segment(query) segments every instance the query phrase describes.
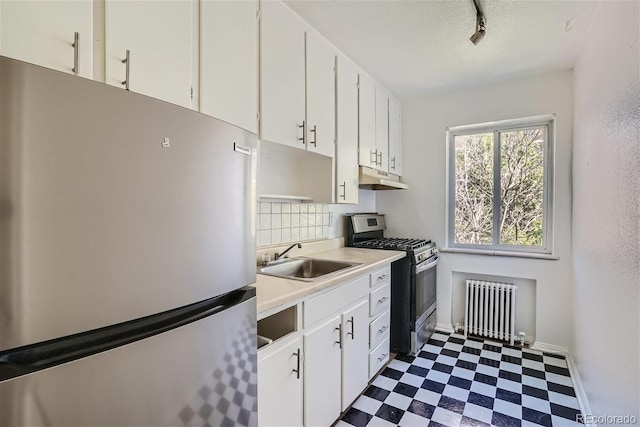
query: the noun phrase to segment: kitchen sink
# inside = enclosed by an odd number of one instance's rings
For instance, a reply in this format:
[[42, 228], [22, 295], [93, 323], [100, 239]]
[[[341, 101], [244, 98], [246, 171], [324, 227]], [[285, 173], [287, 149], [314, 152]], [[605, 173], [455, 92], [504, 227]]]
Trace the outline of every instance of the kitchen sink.
[[359, 266], [362, 263], [356, 263], [328, 260], [312, 258], [292, 258], [282, 263], [274, 265], [258, 268], [258, 273], [260, 274], [302, 281], [313, 281], [333, 274], [342, 273], [349, 269]]

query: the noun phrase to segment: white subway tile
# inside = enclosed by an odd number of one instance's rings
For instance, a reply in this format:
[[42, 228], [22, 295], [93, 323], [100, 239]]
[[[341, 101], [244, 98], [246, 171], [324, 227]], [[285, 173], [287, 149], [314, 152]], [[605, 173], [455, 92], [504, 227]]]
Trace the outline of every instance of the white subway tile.
[[308, 205], [308, 212], [311, 213], [315, 213], [316, 211], [316, 204], [311, 203], [309, 204]]
[[316, 226], [315, 234], [317, 239], [319, 239], [323, 238], [323, 227], [321, 226]]
[[294, 213], [295, 214], [291, 214], [291, 227], [299, 227], [300, 225], [300, 214]]
[[264, 214], [268, 214], [271, 213], [271, 203], [267, 202], [260, 202], [259, 205], [259, 212]]
[[322, 237], [325, 238], [329, 238], [329, 227], [327, 226], [323, 226], [323, 232]]
[[302, 202], [299, 206], [299, 210], [301, 214], [305, 213], [305, 214], [309, 212], [309, 204], [303, 203]]
[[300, 239], [300, 228], [298, 227], [293, 227], [291, 230], [291, 241], [294, 242], [299, 241]]
[[301, 241], [308, 240], [308, 227], [304, 226], [306, 227], [300, 227], [300, 236], [299, 238]]
[[260, 238], [261, 246], [267, 246], [271, 245], [271, 230], [263, 230], [261, 231], [260, 232]]
[[323, 222], [323, 213], [320, 212], [319, 214], [317, 211], [315, 221], [316, 225], [324, 225]]
[[280, 244], [281, 242], [281, 229], [274, 229], [272, 230], [271, 231], [271, 244], [273, 245]]
[[282, 214], [276, 213], [275, 213], [271, 215], [271, 228], [274, 229], [278, 229], [282, 228]]
[[271, 223], [271, 214], [260, 214], [260, 229], [263, 230], [269, 230], [272, 228]]
[[282, 238], [281, 236], [282, 243], [288, 243], [292, 242], [291, 235], [291, 228], [283, 228], [282, 231]]
[[282, 203], [281, 207], [282, 211], [283, 214], [287, 214], [291, 212], [291, 204], [289, 203]]
[[329, 212], [325, 212], [321, 215], [323, 215], [322, 225], [325, 226], [329, 226]]
[[281, 203], [277, 203], [273, 202], [271, 208], [271, 213], [281, 213]]
[[316, 229], [317, 228], [309, 226], [311, 227], [308, 227], [308, 239], [315, 239], [316, 237]]
[[316, 224], [316, 217], [315, 213], [309, 213], [308, 216], [308, 226], [315, 226]]
[[300, 216], [300, 226], [303, 227], [307, 227], [309, 224], [309, 218], [308, 214], [304, 213], [301, 213]]
[[291, 206], [291, 213], [299, 213], [300, 211], [300, 203], [292, 203]]

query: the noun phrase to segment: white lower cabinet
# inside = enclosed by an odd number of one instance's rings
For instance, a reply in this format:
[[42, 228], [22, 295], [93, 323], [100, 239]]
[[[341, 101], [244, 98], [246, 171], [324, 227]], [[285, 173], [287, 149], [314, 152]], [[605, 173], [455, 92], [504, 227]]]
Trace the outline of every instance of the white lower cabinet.
[[305, 370], [304, 393], [304, 426], [329, 426], [339, 417], [341, 410], [340, 402], [342, 337], [341, 332], [341, 317], [337, 315], [330, 318], [308, 332], [304, 332], [304, 341], [305, 357], [304, 364]]
[[385, 364], [389, 358], [389, 339], [387, 338], [381, 343], [373, 349], [371, 351], [369, 354], [369, 375], [372, 379], [376, 374]]
[[368, 337], [369, 321], [367, 300], [365, 299], [353, 307], [342, 314], [342, 330], [343, 334], [342, 355], [342, 411], [346, 410], [366, 387], [369, 379], [367, 367], [368, 353]]
[[[390, 284], [390, 269], [386, 267], [381, 270], [357, 278], [326, 292], [320, 292], [299, 302], [296, 306], [286, 309], [259, 320], [258, 333], [275, 340], [258, 351], [258, 402], [259, 426], [328, 426], [333, 424], [339, 417], [367, 387], [369, 380], [389, 361], [389, 317], [387, 292]], [[371, 300], [377, 301], [382, 298], [386, 299], [380, 304], [375, 304], [372, 311]], [[384, 272], [388, 276], [377, 280]]]
[[287, 338], [285, 343], [277, 343], [281, 347], [267, 356], [258, 360], [258, 420], [260, 426], [300, 426], [303, 422], [303, 365], [302, 361], [303, 355], [303, 341], [301, 336]]

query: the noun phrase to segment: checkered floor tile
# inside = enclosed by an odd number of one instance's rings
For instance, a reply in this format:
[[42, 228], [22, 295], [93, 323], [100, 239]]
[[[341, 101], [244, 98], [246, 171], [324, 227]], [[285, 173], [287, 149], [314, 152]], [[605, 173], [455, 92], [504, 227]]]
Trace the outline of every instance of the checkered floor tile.
[[336, 426], [475, 426], [523, 427], [528, 426], [574, 426], [580, 410], [566, 361], [563, 357], [541, 352], [483, 340], [436, 332], [416, 357], [398, 356], [389, 364], [343, 416]]

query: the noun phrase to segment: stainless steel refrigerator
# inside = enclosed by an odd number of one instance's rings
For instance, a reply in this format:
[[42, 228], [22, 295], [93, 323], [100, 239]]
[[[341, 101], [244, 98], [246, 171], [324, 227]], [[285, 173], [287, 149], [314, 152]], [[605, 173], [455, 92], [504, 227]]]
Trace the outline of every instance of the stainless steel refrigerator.
[[256, 136], [237, 127], [193, 111], [82, 78], [0, 57], [0, 426], [212, 426], [257, 424], [256, 291], [249, 285], [255, 282], [255, 204]]

